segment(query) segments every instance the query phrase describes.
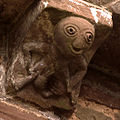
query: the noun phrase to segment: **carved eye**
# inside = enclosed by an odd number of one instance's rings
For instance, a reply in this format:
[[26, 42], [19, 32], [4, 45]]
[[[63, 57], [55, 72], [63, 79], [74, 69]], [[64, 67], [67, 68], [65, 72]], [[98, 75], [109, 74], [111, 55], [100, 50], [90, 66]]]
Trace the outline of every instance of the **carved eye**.
[[75, 36], [77, 34], [77, 30], [76, 26], [72, 25], [74, 26], [66, 26], [64, 32], [65, 30], [65, 33], [69, 36]]
[[93, 34], [90, 32], [86, 32], [85, 35], [85, 39], [88, 44], [91, 44], [93, 41]]

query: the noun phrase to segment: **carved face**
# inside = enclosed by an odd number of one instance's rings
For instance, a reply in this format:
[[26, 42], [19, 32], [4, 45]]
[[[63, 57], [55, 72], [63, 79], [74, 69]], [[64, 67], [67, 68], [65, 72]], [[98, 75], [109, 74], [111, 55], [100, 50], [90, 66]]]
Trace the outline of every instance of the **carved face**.
[[55, 30], [54, 37], [55, 43], [56, 45], [63, 54], [68, 55], [77, 55], [81, 54], [85, 51], [89, 49], [92, 45], [92, 44], [94, 41], [95, 34], [95, 30], [94, 25], [93, 25], [85, 19], [77, 17], [68, 17], [63, 19], [56, 25]]

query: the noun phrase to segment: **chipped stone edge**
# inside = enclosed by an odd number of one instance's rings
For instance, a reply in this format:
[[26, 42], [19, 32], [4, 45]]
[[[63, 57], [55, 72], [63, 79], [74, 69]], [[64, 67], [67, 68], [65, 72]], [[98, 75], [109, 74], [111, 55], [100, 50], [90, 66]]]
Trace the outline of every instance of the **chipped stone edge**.
[[[61, 119], [57, 116], [53, 114], [55, 113], [49, 112], [45, 112], [41, 111], [36, 108], [31, 106], [32, 105], [28, 105], [24, 103], [20, 102], [19, 105], [15, 103], [15, 99], [14, 101], [13, 98], [10, 96], [5, 97], [7, 98], [2, 97], [4, 98], [0, 97], [0, 103], [4, 104], [10, 107], [12, 107], [20, 111], [21, 112], [23, 112], [27, 114], [32, 114], [36, 117], [41, 118], [41, 117], [47, 120], [49, 119], [50, 120], [59, 120]], [[24, 104], [26, 106], [28, 106], [28, 108], [24, 108]]]

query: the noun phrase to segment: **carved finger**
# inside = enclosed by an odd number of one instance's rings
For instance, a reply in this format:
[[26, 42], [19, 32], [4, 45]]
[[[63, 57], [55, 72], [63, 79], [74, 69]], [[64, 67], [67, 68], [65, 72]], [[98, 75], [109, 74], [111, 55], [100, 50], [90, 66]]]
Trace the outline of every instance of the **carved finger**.
[[40, 74], [43, 70], [44, 70], [46, 66], [44, 62], [45, 61], [41, 61], [37, 63], [34, 65], [34, 66], [29, 69], [29, 70], [31, 73], [34, 72], [39, 71]]
[[38, 76], [38, 72], [34, 73], [24, 78], [22, 78], [16, 82], [14, 84], [15, 89], [18, 90], [24, 87], [25, 85], [30, 83], [31, 82]]

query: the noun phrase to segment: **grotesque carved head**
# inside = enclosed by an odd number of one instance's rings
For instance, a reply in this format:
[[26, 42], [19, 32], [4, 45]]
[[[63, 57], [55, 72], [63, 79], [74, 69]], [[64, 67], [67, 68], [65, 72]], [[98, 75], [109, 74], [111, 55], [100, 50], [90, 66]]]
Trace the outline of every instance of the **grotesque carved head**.
[[[86, 73], [87, 67], [92, 57], [97, 49], [101, 44], [110, 32], [112, 27], [112, 18], [111, 13], [97, 6], [87, 3], [83, 1], [75, 0], [70, 1], [70, 0], [63, 1], [59, 0], [46, 0], [46, 2], [43, 0], [39, 1], [39, 0], [31, 4], [31, 5], [26, 11], [24, 17], [20, 20], [18, 22], [14, 29], [10, 34], [9, 45], [12, 47], [9, 47], [9, 63], [7, 74], [7, 84], [8, 91], [17, 91], [17, 95], [25, 99], [40, 105], [45, 108], [49, 108], [53, 106], [69, 110], [73, 109], [73, 105], [78, 98], [81, 84], [83, 78]], [[26, 34], [28, 31], [28, 36], [26, 39]], [[48, 13], [47, 17], [44, 12]], [[49, 29], [48, 25], [53, 28]], [[46, 96], [42, 94], [45, 92]], [[11, 43], [15, 43], [12, 46]], [[76, 58], [74, 59], [68, 59], [70, 58]]]
[[83, 18], [77, 17], [67, 17], [63, 19], [56, 25], [55, 32], [55, 43], [58, 48], [61, 52], [62, 54], [69, 55], [79, 55], [86, 51], [87, 50], [91, 47], [93, 42], [94, 42], [95, 34], [95, 30], [94, 25], [90, 23], [90, 22]]

